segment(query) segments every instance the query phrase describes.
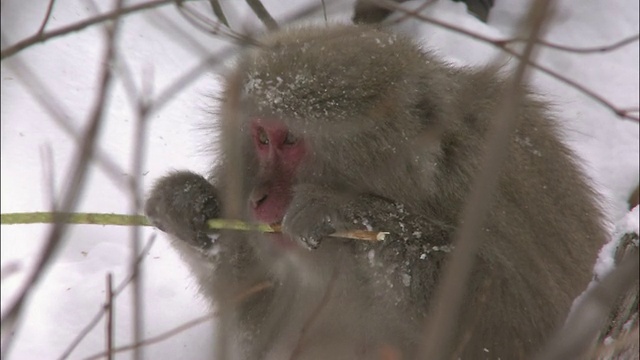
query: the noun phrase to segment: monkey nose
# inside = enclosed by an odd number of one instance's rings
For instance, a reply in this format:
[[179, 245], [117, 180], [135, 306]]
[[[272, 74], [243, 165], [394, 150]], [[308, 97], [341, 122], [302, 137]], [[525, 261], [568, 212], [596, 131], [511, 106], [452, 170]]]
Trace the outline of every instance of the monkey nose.
[[250, 203], [253, 208], [257, 208], [258, 207], [267, 199], [268, 195], [267, 193], [261, 192], [253, 192], [250, 198]]

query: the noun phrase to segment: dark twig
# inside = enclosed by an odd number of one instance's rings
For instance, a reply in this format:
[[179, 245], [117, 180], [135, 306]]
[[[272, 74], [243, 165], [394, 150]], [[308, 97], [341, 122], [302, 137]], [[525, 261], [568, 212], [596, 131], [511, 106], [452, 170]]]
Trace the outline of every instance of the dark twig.
[[[106, 304], [103, 304], [98, 312], [94, 316], [90, 322], [80, 331], [76, 337], [68, 346], [58, 359], [59, 360], [63, 360], [67, 359], [80, 342], [86, 337], [93, 328], [95, 328], [104, 315], [106, 310]], [[112, 298], [117, 297], [129, 284], [133, 280], [134, 274], [130, 273], [113, 292]], [[146, 255], [150, 250], [155, 240], [155, 234], [150, 237], [145, 246], [140, 253], [140, 255], [137, 260], [138, 266], [143, 260]]]
[[[75, 155], [74, 164], [70, 179], [66, 183], [68, 185], [60, 206], [61, 214], [68, 213], [74, 208], [84, 187], [86, 175], [89, 168], [89, 164], [95, 152], [95, 146], [101, 128], [106, 100], [110, 89], [112, 76], [110, 66], [111, 61], [113, 61], [115, 52], [115, 43], [118, 21], [115, 21], [107, 38], [107, 47], [104, 59], [104, 63], [100, 76], [99, 91], [98, 96], [93, 106], [86, 133], [81, 144]], [[38, 256], [32, 271], [28, 276], [23, 286], [1, 316], [1, 322], [5, 323], [6, 319], [17, 320], [26, 299], [35, 285], [41, 278], [57, 251], [68, 225], [64, 215], [55, 215], [55, 222], [49, 232], [45, 245]]]
[[[7, 64], [15, 74], [17, 79], [25, 86], [25, 88], [42, 108], [50, 115], [52, 120], [68, 135], [79, 145], [84, 135], [78, 130], [68, 121], [70, 112], [62, 107], [63, 103], [35, 73], [24, 61], [11, 61]], [[118, 189], [126, 186], [127, 177], [124, 170], [103, 151], [97, 147], [95, 151], [94, 158], [97, 164]], [[1, 36], [2, 42], [6, 42], [5, 36]]]
[[[114, 354], [153, 344], [169, 339], [177, 334], [187, 330], [207, 321], [211, 320], [218, 316], [218, 311], [213, 312], [197, 318], [185, 323], [170, 330], [153, 337], [144, 340], [140, 342], [120, 347], [113, 350]], [[253, 295], [273, 286], [270, 282], [262, 282], [240, 293], [234, 300], [234, 302], [241, 302]], [[106, 352], [104, 352], [90, 356], [84, 360], [95, 360], [100, 359], [106, 356]]]
[[[536, 41], [539, 45], [558, 50], [567, 52], [587, 54], [588, 53], [598, 53], [611, 51], [640, 40], [640, 34], [633, 35], [608, 45], [588, 47], [577, 47], [557, 44], [547, 41], [541, 39]], [[498, 46], [505, 46], [509, 44], [523, 42], [527, 39], [516, 38], [511, 39], [499, 40], [495, 41]]]
[[326, 9], [326, 5], [325, 0], [321, 0], [322, 8], [323, 12], [323, 16], [325, 24], [328, 23], [327, 13]]
[[254, 40], [247, 35], [241, 34], [224, 26], [219, 22], [214, 22], [206, 16], [186, 4], [181, 4], [177, 8], [178, 12], [195, 28], [208, 34], [213, 35], [220, 35], [240, 44], [250, 43]]
[[529, 66], [538, 70], [573, 88], [599, 103], [609, 109], [621, 118], [631, 120], [636, 122], [640, 121], [640, 116], [632, 115], [633, 111], [629, 111], [624, 108], [619, 108], [602, 96], [571, 79], [551, 69], [534, 62], [527, 59], [516, 51], [501, 43], [508, 40], [496, 40], [442, 21], [422, 15], [388, 0], [370, 0], [382, 7], [402, 12], [422, 21], [465, 35], [469, 37], [495, 46], [518, 59], [526, 61]]
[[156, 28], [164, 33], [168, 37], [174, 39], [175, 43], [189, 50], [194, 50], [201, 57], [205, 57], [211, 51], [206, 47], [197, 39], [193, 36], [193, 32], [188, 32], [182, 27], [176, 24], [172, 19], [159, 12], [153, 14], [153, 16], [149, 16], [148, 19], [152, 25], [156, 26]]
[[219, 21], [227, 27], [230, 28], [230, 26], [228, 20], [227, 20], [223, 10], [218, 0], [209, 0], [209, 2], [211, 6], [215, 16], [219, 19]]
[[49, 2], [44, 19], [38, 31], [37, 30], [37, 34], [42, 35], [47, 24], [51, 16], [55, 0], [49, 0]]
[[403, 22], [410, 18], [414, 17], [421, 12], [426, 8], [435, 3], [436, 0], [426, 0], [418, 7], [415, 10], [409, 11], [405, 13], [397, 19], [393, 21], [390, 21], [389, 24], [392, 25], [398, 24]]
[[114, 316], [113, 301], [114, 297], [112, 285], [112, 274], [108, 272], [106, 279], [106, 301], [105, 305], [106, 319], [106, 330], [105, 328], [106, 336], [106, 346], [107, 360], [113, 360], [113, 330]]
[[247, 3], [256, 15], [263, 23], [269, 30], [275, 30], [279, 28], [278, 24], [275, 20], [269, 13], [260, 0], [246, 0]]
[[34, 44], [45, 42], [53, 38], [57, 37], [81, 30], [90, 26], [103, 22], [116, 19], [122, 16], [136, 12], [153, 8], [176, 2], [173, 0], [157, 0], [128, 7], [113, 11], [55, 30], [43, 33], [37, 33], [14, 44], [0, 51], [0, 59], [4, 59], [12, 56]]

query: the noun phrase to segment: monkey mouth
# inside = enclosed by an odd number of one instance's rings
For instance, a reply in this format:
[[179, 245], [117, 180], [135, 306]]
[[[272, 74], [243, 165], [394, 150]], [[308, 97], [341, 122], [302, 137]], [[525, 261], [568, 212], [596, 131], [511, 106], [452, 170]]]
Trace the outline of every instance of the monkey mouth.
[[252, 202], [251, 206], [253, 215], [256, 220], [260, 222], [272, 225], [275, 224], [280, 224], [291, 200], [291, 194], [266, 193], [260, 197], [257, 201]]
[[[267, 194], [254, 203], [252, 205], [252, 212], [255, 219], [260, 222], [271, 225], [280, 225], [290, 202], [291, 195], [275, 194]], [[282, 233], [265, 234], [277, 248], [287, 250], [299, 247], [296, 241], [286, 234]]]

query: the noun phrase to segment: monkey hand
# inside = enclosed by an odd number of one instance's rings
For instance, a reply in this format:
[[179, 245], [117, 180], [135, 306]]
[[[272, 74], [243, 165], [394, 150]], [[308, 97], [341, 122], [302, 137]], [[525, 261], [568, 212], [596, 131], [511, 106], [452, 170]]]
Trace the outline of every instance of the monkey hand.
[[216, 189], [203, 177], [195, 173], [184, 171], [179, 171], [166, 176], [156, 182], [145, 204], [145, 213], [151, 223], [159, 229], [170, 234], [191, 245], [203, 249], [208, 248], [212, 243], [207, 233], [208, 228], [207, 223], [209, 219], [218, 217], [220, 210]]
[[314, 185], [300, 185], [295, 188], [294, 196], [289, 206], [282, 222], [282, 226], [283, 232], [310, 249], [316, 249], [320, 244], [323, 238], [334, 233], [339, 230], [343, 230], [343, 222], [340, 215], [339, 208], [340, 204], [344, 202], [345, 198], [340, 194], [328, 189], [321, 188]]

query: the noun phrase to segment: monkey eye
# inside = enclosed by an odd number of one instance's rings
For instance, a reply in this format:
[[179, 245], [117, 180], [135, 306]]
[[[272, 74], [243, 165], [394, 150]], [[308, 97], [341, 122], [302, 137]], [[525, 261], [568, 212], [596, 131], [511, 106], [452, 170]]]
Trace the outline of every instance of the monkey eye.
[[268, 136], [266, 132], [263, 128], [260, 128], [258, 131], [258, 140], [261, 144], [266, 145], [270, 144], [269, 143], [269, 140]]
[[290, 132], [288, 132], [286, 137], [283, 143], [289, 145], [294, 144], [297, 142], [298, 138]]

